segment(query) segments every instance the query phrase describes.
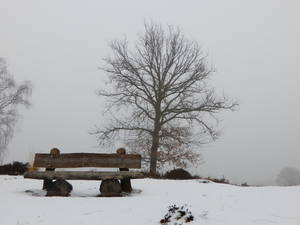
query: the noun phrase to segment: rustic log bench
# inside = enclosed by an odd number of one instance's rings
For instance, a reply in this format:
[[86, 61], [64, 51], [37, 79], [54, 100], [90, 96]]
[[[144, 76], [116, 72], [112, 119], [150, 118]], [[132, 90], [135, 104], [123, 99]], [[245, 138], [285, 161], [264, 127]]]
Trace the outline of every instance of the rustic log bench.
[[[116, 154], [81, 153], [67, 153], [61, 154], [58, 149], [55, 148], [50, 151], [50, 154], [37, 153], [35, 156], [33, 166], [35, 168], [45, 168], [45, 171], [29, 171], [24, 174], [24, 178], [39, 179], [44, 180], [43, 189], [47, 190], [47, 196], [59, 195], [64, 196], [68, 195], [72, 189], [72, 186], [65, 180], [102, 180], [100, 187], [101, 196], [120, 196], [122, 192], [131, 192], [132, 190], [130, 179], [136, 179], [145, 177], [142, 172], [133, 171], [129, 171], [129, 168], [140, 169], [141, 167], [141, 156], [136, 154], [126, 154], [125, 149], [118, 149]], [[55, 171], [56, 168], [79, 168], [81, 167], [113, 168], [119, 168], [119, 171], [107, 171], [103, 172], [95, 171]], [[62, 195], [52, 190], [58, 190], [63, 189], [67, 187], [69, 191], [63, 191]], [[57, 180], [54, 183], [53, 180]]]

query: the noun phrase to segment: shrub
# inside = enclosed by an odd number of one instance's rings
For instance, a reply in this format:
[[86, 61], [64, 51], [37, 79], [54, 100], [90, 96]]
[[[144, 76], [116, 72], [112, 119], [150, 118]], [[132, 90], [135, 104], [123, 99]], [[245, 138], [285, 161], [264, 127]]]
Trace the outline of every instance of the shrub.
[[8, 164], [7, 164], [0, 166], [0, 174], [15, 175], [21, 175], [28, 171], [29, 165], [29, 163], [24, 163], [16, 161], [15, 162]]
[[278, 175], [276, 180], [278, 185], [285, 186], [289, 186], [300, 185], [300, 169], [297, 168], [288, 167], [281, 169], [281, 170]]
[[181, 168], [177, 169], [174, 169], [170, 171], [167, 172], [164, 176], [165, 178], [170, 179], [176, 179], [180, 180], [187, 179], [192, 179], [193, 177], [189, 172]]
[[247, 182], [245, 182], [240, 184], [242, 185], [240, 186], [244, 187], [248, 187], [249, 186]]

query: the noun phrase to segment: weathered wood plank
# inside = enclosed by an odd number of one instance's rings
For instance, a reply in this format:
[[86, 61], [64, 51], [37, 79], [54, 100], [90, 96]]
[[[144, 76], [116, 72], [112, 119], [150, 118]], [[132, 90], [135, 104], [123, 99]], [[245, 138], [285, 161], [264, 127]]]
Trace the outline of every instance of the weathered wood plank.
[[87, 171], [34, 171], [30, 172], [26, 172], [24, 175], [24, 178], [39, 179], [49, 179], [54, 180], [58, 179], [69, 180], [96, 180], [115, 179], [124, 179], [128, 178], [133, 179], [145, 178], [145, 176], [143, 173], [139, 172], [122, 171], [116, 172], [107, 172]]
[[70, 153], [60, 154], [56, 156], [50, 154], [46, 154], [36, 153], [35, 158], [33, 166], [35, 167], [54, 168], [66, 168], [89, 167], [95, 167], [118, 168], [141, 168], [141, 156], [136, 154], [127, 154], [123, 155], [115, 154], [109, 154], [87, 153]]

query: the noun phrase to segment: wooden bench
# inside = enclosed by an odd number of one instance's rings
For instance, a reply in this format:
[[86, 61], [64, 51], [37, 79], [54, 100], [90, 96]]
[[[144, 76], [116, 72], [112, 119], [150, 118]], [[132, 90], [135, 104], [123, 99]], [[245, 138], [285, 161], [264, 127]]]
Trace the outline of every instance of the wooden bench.
[[[51, 195], [50, 190], [54, 184], [53, 180], [60, 181], [55, 183], [57, 186], [68, 182], [65, 180], [102, 180], [100, 187], [101, 196], [113, 196], [118, 195], [122, 192], [131, 192], [132, 190], [130, 179], [145, 178], [144, 173], [136, 171], [129, 171], [129, 168], [140, 169], [141, 167], [141, 156], [136, 154], [126, 154], [125, 149], [118, 149], [116, 154], [81, 153], [67, 153], [61, 154], [58, 149], [55, 148], [50, 151], [50, 154], [37, 153], [35, 156], [33, 166], [35, 168], [45, 168], [45, 171], [29, 171], [24, 174], [24, 178], [39, 179], [44, 180], [43, 189], [48, 190], [47, 195]], [[82, 167], [111, 168], [119, 168], [118, 171], [62, 171], [55, 171], [56, 168], [80, 168]], [[54, 187], [59, 189], [61, 187]], [[68, 195], [69, 194], [61, 194], [63, 195]], [[72, 186], [70, 185], [72, 191]]]

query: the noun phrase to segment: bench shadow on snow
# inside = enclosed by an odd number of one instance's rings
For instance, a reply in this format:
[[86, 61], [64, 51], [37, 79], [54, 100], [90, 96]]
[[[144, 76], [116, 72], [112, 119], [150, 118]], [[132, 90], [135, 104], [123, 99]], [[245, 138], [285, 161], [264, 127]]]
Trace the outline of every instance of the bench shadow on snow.
[[[91, 188], [87, 190], [89, 191], [72, 191], [70, 196], [65, 197], [67, 198], [78, 197], [103, 197], [108, 198], [108, 196], [102, 196], [99, 194], [99, 190], [96, 188]], [[47, 191], [46, 190], [36, 189], [29, 189], [31, 190], [26, 190], [25, 193], [26, 194], [29, 196], [40, 197], [62, 197], [60, 196], [45, 196], [47, 195]], [[128, 193], [122, 192], [120, 196], [111, 196], [114, 197], [133, 197], [140, 194], [143, 191], [139, 189], [133, 189], [131, 193]]]

